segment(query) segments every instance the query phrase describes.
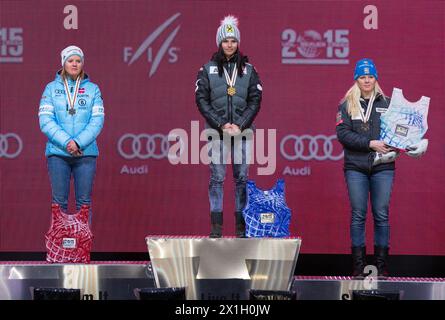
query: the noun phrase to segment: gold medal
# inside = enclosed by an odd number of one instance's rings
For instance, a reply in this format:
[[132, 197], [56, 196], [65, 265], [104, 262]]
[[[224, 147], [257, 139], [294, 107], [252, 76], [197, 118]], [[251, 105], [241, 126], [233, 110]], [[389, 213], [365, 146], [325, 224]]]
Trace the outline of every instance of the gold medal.
[[236, 63], [233, 68], [232, 75], [230, 78], [229, 75], [225, 67], [224, 69], [224, 73], [228, 87], [227, 89], [227, 93], [228, 95], [233, 96], [236, 94], [235, 81], [236, 83], [237, 73], [238, 68], [237, 70]]

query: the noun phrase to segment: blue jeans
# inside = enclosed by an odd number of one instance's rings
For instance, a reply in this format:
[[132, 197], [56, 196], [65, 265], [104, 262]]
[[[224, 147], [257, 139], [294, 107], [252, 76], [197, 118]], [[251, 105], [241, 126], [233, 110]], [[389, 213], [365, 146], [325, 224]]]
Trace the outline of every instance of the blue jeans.
[[246, 185], [248, 177], [248, 171], [250, 159], [250, 150], [252, 140], [245, 140], [236, 142], [232, 139], [220, 140], [212, 140], [208, 145], [209, 149], [209, 156], [211, 160], [210, 165], [209, 199], [211, 212], [223, 212], [223, 184], [225, 179], [227, 161], [229, 150], [231, 155], [231, 160], [235, 185], [235, 208], [236, 212], [242, 212], [246, 204]]
[[[66, 211], [68, 207], [68, 199], [70, 191], [71, 174], [75, 180], [74, 181], [76, 204], [76, 210], [78, 211], [82, 205], [91, 205], [91, 197], [92, 189], [96, 168], [96, 157], [91, 156], [81, 157], [73, 157], [49, 156], [47, 160], [49, 174], [51, 183], [52, 193], [52, 202], [60, 205], [63, 211]], [[91, 223], [91, 206], [89, 218]]]
[[376, 246], [389, 247], [389, 235], [390, 231], [389, 220], [389, 205], [394, 176], [394, 170], [386, 170], [374, 173], [368, 174], [352, 170], [346, 170], [345, 174], [352, 214], [351, 219], [350, 231], [352, 246], [357, 247], [361, 247], [365, 246], [365, 226], [369, 195], [371, 199], [371, 204], [374, 221], [374, 243]]

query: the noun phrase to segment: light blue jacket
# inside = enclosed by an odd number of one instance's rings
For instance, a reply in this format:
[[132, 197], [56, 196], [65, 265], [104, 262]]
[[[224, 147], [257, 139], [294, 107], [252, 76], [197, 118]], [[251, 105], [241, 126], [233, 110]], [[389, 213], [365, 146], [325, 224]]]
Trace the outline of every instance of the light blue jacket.
[[[55, 155], [71, 157], [66, 148], [69, 141], [74, 140], [79, 146], [84, 156], [98, 156], [98, 150], [96, 139], [102, 129], [104, 121], [104, 113], [103, 100], [98, 86], [90, 81], [86, 74], [84, 78], [80, 83], [77, 97], [74, 106], [76, 112], [73, 116], [68, 113], [69, 105], [63, 81], [58, 72], [55, 79], [47, 85], [41, 98], [38, 116], [41, 131], [48, 137], [45, 156]], [[68, 84], [69, 91], [73, 92], [75, 88], [75, 82], [69, 77]]]

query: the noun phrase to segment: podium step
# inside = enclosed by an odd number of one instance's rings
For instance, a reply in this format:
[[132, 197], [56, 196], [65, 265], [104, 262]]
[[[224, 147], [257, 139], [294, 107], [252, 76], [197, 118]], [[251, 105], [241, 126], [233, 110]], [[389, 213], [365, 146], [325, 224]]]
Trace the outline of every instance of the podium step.
[[[135, 289], [156, 287], [151, 263], [146, 261], [108, 261], [92, 262], [88, 265], [80, 264], [51, 264], [39, 261], [5, 261], [0, 264], [0, 300], [32, 300], [32, 288], [80, 288], [82, 300], [136, 300]], [[290, 290], [297, 292], [297, 300], [351, 300], [353, 292], [366, 290], [392, 293], [399, 292], [401, 300], [445, 300], [445, 278], [390, 277], [385, 280], [379, 280], [370, 283], [363, 280], [356, 280], [346, 276], [295, 276]], [[238, 279], [227, 279], [219, 284], [225, 285], [225, 295], [209, 294], [197, 298], [202, 300], [243, 299], [236, 292], [240, 286], [247, 286], [248, 280]], [[212, 280], [208, 280], [210, 286]]]

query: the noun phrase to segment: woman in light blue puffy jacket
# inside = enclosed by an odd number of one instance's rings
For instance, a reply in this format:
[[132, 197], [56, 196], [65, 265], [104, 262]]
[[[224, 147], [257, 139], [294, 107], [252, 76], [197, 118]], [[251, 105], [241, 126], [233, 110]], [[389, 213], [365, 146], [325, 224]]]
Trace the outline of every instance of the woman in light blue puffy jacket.
[[46, 155], [52, 191], [52, 202], [59, 205], [63, 211], [67, 211], [71, 176], [73, 175], [77, 210], [83, 205], [91, 206], [91, 196], [96, 167], [96, 159], [98, 155], [98, 149], [96, 139], [102, 129], [104, 120], [104, 110], [102, 97], [98, 86], [90, 81], [88, 75], [84, 73], [84, 55], [81, 49], [75, 46], [70, 46], [61, 51], [61, 59], [62, 69], [57, 72], [55, 80], [47, 85], [41, 98], [38, 116], [41, 130], [48, 139], [46, 146]]

